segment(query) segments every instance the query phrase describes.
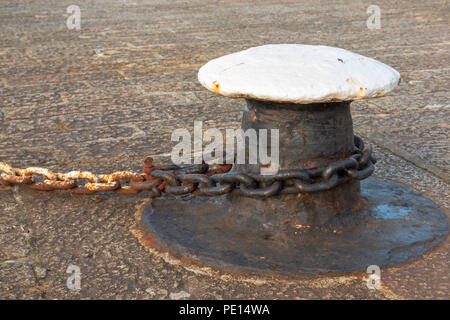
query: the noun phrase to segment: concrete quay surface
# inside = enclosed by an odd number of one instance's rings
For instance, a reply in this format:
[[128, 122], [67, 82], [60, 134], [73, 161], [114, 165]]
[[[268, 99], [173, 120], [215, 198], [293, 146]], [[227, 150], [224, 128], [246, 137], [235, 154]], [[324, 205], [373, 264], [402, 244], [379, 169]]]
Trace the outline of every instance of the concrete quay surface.
[[[369, 1], [248, 1], [165, 1], [135, 0], [109, 1], [4, 0], [0, 5], [0, 159], [16, 167], [45, 166], [53, 170], [65, 172], [78, 168], [103, 173], [127, 169], [140, 170], [144, 156], [153, 156], [157, 161], [167, 162], [171, 147], [170, 134], [176, 128], [192, 128], [194, 119], [204, 121], [204, 128], [239, 128], [244, 101], [218, 97], [205, 89], [197, 82], [197, 69], [210, 59], [253, 46], [272, 43], [297, 43], [336, 46], [379, 60], [397, 69], [403, 77], [399, 88], [385, 97], [351, 103], [355, 131], [372, 144], [378, 161], [374, 177], [410, 188], [433, 200], [449, 215], [449, 129], [450, 49], [449, 28], [450, 4], [443, 0], [393, 2], [385, 0], [375, 2], [380, 8], [381, 25], [379, 29], [367, 28]], [[0, 189], [0, 299], [378, 299], [450, 299], [449, 256], [450, 243], [448, 239], [418, 260], [382, 270], [380, 290], [368, 290], [364, 272], [291, 281], [272, 279], [237, 279], [228, 275], [218, 277], [202, 274], [168, 263], [148, 252], [133, 235], [134, 214], [147, 200], [144, 193], [132, 196], [105, 194], [81, 196], [63, 192], [40, 192], [23, 187]], [[69, 30], [66, 24], [68, 7], [74, 4], [81, 8], [81, 30]], [[79, 266], [81, 274], [81, 290], [69, 290], [66, 285], [69, 265]]]

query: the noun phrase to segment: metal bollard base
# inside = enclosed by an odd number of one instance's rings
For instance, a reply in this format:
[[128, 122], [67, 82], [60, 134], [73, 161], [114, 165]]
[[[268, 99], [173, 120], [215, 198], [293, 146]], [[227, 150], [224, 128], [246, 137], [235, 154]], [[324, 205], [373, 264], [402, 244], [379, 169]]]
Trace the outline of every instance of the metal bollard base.
[[146, 246], [177, 259], [185, 266], [210, 266], [222, 271], [294, 277], [301, 274], [312, 275], [357, 271], [365, 272], [368, 265], [391, 266], [417, 258], [443, 241], [448, 233], [448, 221], [442, 209], [431, 201], [412, 191], [396, 185], [374, 179], [361, 180], [361, 201], [347, 212], [334, 215], [326, 221], [321, 221], [306, 207], [291, 206], [297, 196], [293, 195], [292, 201], [275, 197], [263, 200], [227, 195], [209, 198], [191, 196], [187, 198], [171, 197], [155, 199], [146, 207], [138, 218], [138, 226], [141, 242]]

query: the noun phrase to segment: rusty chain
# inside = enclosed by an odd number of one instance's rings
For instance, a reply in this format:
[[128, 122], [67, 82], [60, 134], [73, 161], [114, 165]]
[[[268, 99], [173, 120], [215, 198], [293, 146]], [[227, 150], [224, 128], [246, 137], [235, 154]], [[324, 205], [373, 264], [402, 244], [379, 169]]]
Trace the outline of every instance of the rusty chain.
[[354, 135], [355, 145], [353, 154], [348, 158], [333, 162], [326, 166], [310, 169], [281, 171], [273, 175], [249, 174], [231, 170], [233, 164], [220, 164], [212, 165], [204, 164], [181, 167], [174, 165], [154, 165], [153, 159], [149, 157], [145, 159], [143, 173], [127, 171], [122, 171], [109, 174], [96, 175], [87, 171], [73, 171], [66, 173], [54, 173], [46, 168], [32, 167], [24, 169], [14, 168], [4, 162], [0, 162], [0, 185], [26, 185], [34, 189], [43, 191], [66, 190], [78, 194], [92, 194], [98, 192], [112, 191], [119, 194], [136, 194], [146, 190], [152, 198], [161, 196], [163, 193], [177, 195], [192, 194], [202, 196], [217, 196], [233, 192], [245, 196], [263, 198], [279, 194], [308, 193], [328, 190], [351, 179], [363, 180], [373, 173], [376, 160], [372, 154], [371, 145], [365, 145], [360, 136]]

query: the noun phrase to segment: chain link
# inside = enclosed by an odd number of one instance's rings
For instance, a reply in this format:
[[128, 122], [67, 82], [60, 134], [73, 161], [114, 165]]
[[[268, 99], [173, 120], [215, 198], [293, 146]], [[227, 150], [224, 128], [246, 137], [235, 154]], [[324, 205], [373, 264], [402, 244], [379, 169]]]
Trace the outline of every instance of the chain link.
[[98, 192], [112, 191], [119, 194], [136, 194], [147, 190], [151, 198], [158, 197], [164, 194], [183, 195], [190, 194], [202, 196], [217, 196], [233, 192], [244, 196], [262, 198], [273, 196], [279, 194], [309, 193], [328, 190], [351, 179], [363, 180], [373, 173], [376, 160], [372, 153], [371, 145], [365, 145], [360, 136], [354, 135], [355, 147], [353, 154], [349, 158], [333, 162], [324, 167], [299, 170], [285, 170], [273, 175], [250, 174], [231, 170], [233, 164], [222, 164], [212, 165], [204, 164], [181, 167], [174, 165], [153, 165], [153, 159], [149, 157], [144, 160], [143, 173], [128, 171], [122, 171], [109, 174], [96, 175], [87, 171], [73, 171], [66, 173], [54, 173], [47, 168], [32, 167], [24, 169], [14, 168], [4, 162], [0, 162], [0, 185], [9, 185], [22, 184], [41, 191], [66, 190], [78, 194], [92, 194]]

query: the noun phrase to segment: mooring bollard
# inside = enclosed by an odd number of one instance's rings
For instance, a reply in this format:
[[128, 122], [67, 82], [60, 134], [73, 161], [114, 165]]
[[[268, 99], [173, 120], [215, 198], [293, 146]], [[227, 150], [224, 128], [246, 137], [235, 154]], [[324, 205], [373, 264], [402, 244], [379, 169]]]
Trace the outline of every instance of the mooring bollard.
[[187, 265], [211, 266], [235, 272], [260, 272], [291, 276], [302, 273], [315, 274], [330, 272], [365, 271], [369, 265], [390, 266], [418, 257], [441, 242], [448, 233], [448, 222], [442, 210], [431, 201], [408, 189], [374, 179], [365, 179], [373, 172], [375, 161], [369, 146], [353, 133], [350, 105], [352, 100], [383, 96], [396, 87], [400, 78], [399, 73], [383, 63], [342, 49], [322, 46], [290, 45], [266, 45], [227, 55], [211, 61], [199, 70], [199, 80], [207, 89], [224, 96], [247, 99], [241, 128], [279, 129], [279, 172], [273, 175], [265, 176], [258, 175], [262, 164], [245, 164], [235, 165], [232, 173], [225, 174], [221, 181], [225, 183], [231, 181], [225, 177], [238, 173], [241, 193], [230, 193], [210, 198], [192, 195], [183, 197], [169, 196], [153, 200], [143, 211], [139, 221], [140, 236], [143, 243], [161, 253], [167, 253]]

